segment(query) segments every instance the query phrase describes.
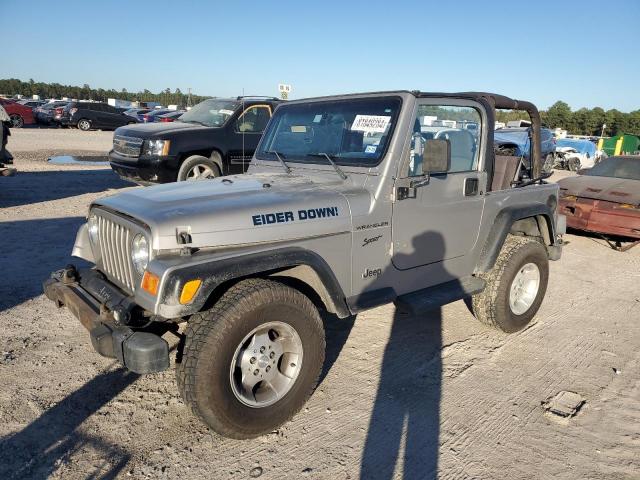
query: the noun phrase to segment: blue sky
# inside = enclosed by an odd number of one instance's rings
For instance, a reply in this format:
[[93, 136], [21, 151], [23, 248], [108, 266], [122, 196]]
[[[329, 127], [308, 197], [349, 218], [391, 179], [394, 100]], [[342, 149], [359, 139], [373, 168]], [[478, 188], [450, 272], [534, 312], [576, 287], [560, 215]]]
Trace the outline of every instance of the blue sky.
[[628, 111], [640, 108], [640, 1], [634, 0], [584, 1], [414, 1], [258, 1], [78, 1], [0, 0], [0, 25], [3, 41], [0, 76], [106, 88], [158, 91], [169, 87], [206, 95], [277, 94], [278, 82], [293, 85], [292, 98], [351, 92], [398, 89], [433, 91], [485, 90], [533, 101], [544, 109], [560, 98], [575, 108], [600, 106]]

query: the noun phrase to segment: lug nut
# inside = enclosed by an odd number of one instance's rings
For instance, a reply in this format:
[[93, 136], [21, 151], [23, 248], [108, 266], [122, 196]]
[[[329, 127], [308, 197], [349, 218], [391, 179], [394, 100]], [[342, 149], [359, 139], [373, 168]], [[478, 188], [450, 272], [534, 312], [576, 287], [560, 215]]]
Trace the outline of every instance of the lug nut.
[[267, 371], [265, 372], [269, 372], [271, 368], [269, 365], [267, 365], [265, 370]]
[[265, 349], [265, 347], [263, 346], [261, 347], [260, 348], [260, 353], [264, 353]]
[[253, 357], [250, 359], [250, 363], [253, 364], [255, 363], [257, 359], [255, 358], [257, 357]]
[[271, 352], [269, 356], [271, 359], [273, 358], [275, 354], [273, 353], [275, 352]]
[[256, 368], [253, 373], [257, 376], [259, 372], [258, 368], [257, 370]]

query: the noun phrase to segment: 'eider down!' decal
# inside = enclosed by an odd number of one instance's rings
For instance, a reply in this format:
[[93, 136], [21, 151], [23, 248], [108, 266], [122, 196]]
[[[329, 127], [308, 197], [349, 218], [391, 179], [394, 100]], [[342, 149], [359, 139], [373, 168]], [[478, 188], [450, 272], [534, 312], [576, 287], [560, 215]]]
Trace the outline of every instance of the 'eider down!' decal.
[[284, 223], [334, 217], [338, 217], [338, 209], [337, 205], [332, 207], [327, 207], [297, 210], [297, 212], [289, 211], [252, 215], [253, 226], [257, 226], [279, 223]]

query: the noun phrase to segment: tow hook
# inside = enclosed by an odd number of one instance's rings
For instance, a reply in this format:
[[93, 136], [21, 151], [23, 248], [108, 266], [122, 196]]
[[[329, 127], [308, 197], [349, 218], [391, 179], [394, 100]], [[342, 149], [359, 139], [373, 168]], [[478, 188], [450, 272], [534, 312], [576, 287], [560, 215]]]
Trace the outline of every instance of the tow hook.
[[78, 273], [74, 265], [70, 264], [65, 267], [65, 268], [62, 272], [61, 279], [63, 284], [67, 285], [69, 284], [76, 283], [78, 278]]

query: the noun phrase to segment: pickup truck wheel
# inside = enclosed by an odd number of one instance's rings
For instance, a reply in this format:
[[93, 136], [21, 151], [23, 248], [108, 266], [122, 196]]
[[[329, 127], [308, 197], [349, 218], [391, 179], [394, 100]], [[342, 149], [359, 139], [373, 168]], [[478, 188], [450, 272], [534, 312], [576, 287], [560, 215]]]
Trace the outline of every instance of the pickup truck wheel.
[[472, 310], [476, 318], [484, 324], [508, 333], [519, 331], [529, 323], [537, 312], [545, 295], [549, 273], [547, 252], [541, 243], [534, 238], [509, 235], [506, 240], [492, 270], [480, 276], [487, 282], [485, 290], [472, 297]]
[[221, 175], [218, 165], [212, 159], [199, 155], [195, 155], [186, 159], [181, 166], [178, 173], [178, 181], [187, 181], [200, 180], [217, 177]]
[[545, 157], [545, 159], [543, 167], [543, 171], [547, 173], [552, 173], [555, 160], [554, 154], [550, 153]]
[[177, 383], [182, 397], [198, 417], [213, 430], [224, 436], [240, 439], [252, 438], [272, 431], [297, 413], [315, 389], [324, 360], [325, 340], [323, 324], [318, 311], [310, 300], [299, 291], [274, 281], [259, 279], [250, 279], [241, 282], [229, 289], [211, 309], [194, 315], [189, 319], [181, 362], [177, 364]]
[[77, 123], [77, 128], [83, 131], [89, 131], [91, 128], [91, 124], [89, 120], [85, 119], [79, 119]]

